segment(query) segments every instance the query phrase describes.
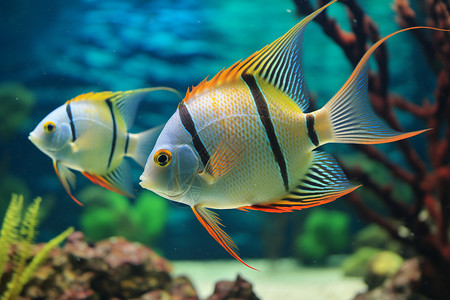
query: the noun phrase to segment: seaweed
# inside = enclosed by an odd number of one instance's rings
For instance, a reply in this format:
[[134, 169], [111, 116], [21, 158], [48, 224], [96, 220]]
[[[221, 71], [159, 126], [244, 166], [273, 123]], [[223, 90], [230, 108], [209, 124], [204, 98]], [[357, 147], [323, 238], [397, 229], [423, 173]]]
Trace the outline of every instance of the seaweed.
[[[424, 124], [431, 129], [426, 134], [427, 157], [418, 153], [409, 140], [404, 140], [396, 143], [405, 165], [387, 156], [376, 147], [369, 145], [353, 145], [354, 149], [389, 170], [395, 181], [404, 182], [412, 192], [410, 199], [394, 196], [393, 182], [381, 184], [374, 179], [371, 174], [364, 173], [359, 167], [345, 167], [344, 170], [349, 177], [355, 178], [374, 194], [384, 209], [384, 213], [375, 209], [365, 202], [361, 193], [352, 193], [346, 198], [366, 220], [377, 223], [395, 239], [414, 250], [416, 254], [426, 259], [432, 283], [428, 290], [422, 292], [433, 298], [450, 299], [450, 290], [446, 287], [450, 281], [450, 244], [448, 232], [450, 232], [450, 167], [449, 163], [450, 139], [450, 56], [450, 34], [446, 32], [433, 32], [425, 30], [416, 30], [411, 32], [419, 42], [430, 67], [437, 77], [434, 102], [425, 98], [420, 105], [405, 97], [388, 92], [389, 82], [387, 47], [381, 45], [375, 53], [377, 72], [371, 71], [369, 75], [369, 91], [371, 104], [377, 114], [396, 130], [402, 131], [396, 109], [409, 116], [416, 122]], [[380, 38], [376, 24], [363, 10], [355, 0], [340, 1], [347, 9], [352, 31], [346, 31], [341, 28], [336, 20], [323, 13], [315, 19], [325, 32], [344, 52], [354, 67], [368, 47], [369, 42], [374, 43]], [[425, 25], [446, 29], [450, 29], [450, 3], [440, 0], [429, 0], [419, 2], [425, 13], [421, 21], [407, 0], [395, 0], [393, 7], [397, 15], [397, 22], [402, 27]], [[300, 14], [308, 14], [314, 10], [308, 1], [294, 0]], [[318, 7], [329, 1], [317, 0]]]
[[325, 264], [329, 255], [344, 253], [349, 250], [350, 238], [350, 218], [348, 214], [337, 211], [331, 211], [324, 209], [316, 209], [308, 215], [304, 225], [302, 233], [297, 236], [295, 240], [296, 255], [305, 265], [320, 264]]
[[[32, 254], [32, 245], [35, 239], [37, 232], [37, 227], [39, 222], [38, 217], [39, 210], [42, 199], [38, 197], [28, 207], [22, 219], [23, 201], [23, 196], [13, 193], [10, 204], [6, 212], [1, 231], [0, 242], [0, 281], [8, 261], [14, 270], [11, 280], [7, 283], [6, 288], [2, 296], [1, 300], [17, 299], [24, 286], [32, 277], [38, 267], [48, 255], [51, 249], [55, 247], [63, 241], [74, 229], [71, 227], [45, 244], [29, 263], [28, 262]], [[9, 253], [14, 246], [14, 253], [11, 259]]]
[[86, 209], [82, 212], [80, 219], [80, 226], [88, 241], [93, 242], [108, 238], [112, 236], [121, 236], [126, 238], [131, 241], [141, 242], [146, 245], [156, 246], [158, 239], [162, 234], [166, 226], [168, 215], [168, 201], [153, 193], [144, 191], [138, 196], [136, 200], [130, 203], [127, 198], [111, 191], [105, 191], [97, 186], [92, 186], [83, 190], [80, 196], [87, 205]]

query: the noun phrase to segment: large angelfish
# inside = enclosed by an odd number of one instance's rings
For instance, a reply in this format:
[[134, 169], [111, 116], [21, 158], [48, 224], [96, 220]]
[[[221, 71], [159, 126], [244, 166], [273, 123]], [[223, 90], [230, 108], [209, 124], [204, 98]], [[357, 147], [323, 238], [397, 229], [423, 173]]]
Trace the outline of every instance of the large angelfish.
[[209, 81], [204, 81], [187, 93], [177, 110], [164, 127], [150, 155], [141, 178], [141, 186], [173, 201], [189, 204], [198, 219], [216, 241], [222, 245], [233, 257], [245, 264], [236, 252], [237, 248], [230, 237], [222, 230], [219, 217], [209, 209], [248, 209], [279, 213], [293, 211], [325, 204], [353, 191], [358, 187], [350, 184], [337, 162], [328, 154], [314, 149], [326, 143], [352, 143], [371, 144], [392, 142], [417, 135], [425, 130], [407, 133], [393, 131], [381, 122], [373, 112], [368, 101], [368, 59], [378, 46], [392, 36], [404, 30], [429, 27], [418, 27], [401, 30], [382, 39], [373, 45], [363, 57], [345, 84], [325, 106], [315, 112], [305, 113], [309, 104], [301, 63], [303, 33], [308, 23], [335, 0], [309, 15], [281, 37], [249, 57], [220, 72]]

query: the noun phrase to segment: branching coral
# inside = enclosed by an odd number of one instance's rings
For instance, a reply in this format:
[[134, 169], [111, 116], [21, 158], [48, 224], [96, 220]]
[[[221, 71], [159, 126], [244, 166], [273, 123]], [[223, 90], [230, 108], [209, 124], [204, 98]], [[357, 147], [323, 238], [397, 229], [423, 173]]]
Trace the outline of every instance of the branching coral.
[[14, 270], [11, 280], [7, 283], [6, 288], [2, 296], [1, 300], [17, 299], [23, 287], [32, 277], [37, 268], [47, 256], [51, 249], [55, 247], [65, 239], [74, 229], [71, 227], [47, 243], [33, 258], [30, 263], [27, 263], [31, 255], [32, 244], [35, 238], [38, 221], [38, 214], [41, 201], [41, 198], [36, 198], [34, 202], [28, 207], [22, 220], [23, 197], [15, 194], [13, 194], [10, 204], [5, 216], [1, 231], [0, 242], [0, 281], [9, 258], [9, 253], [12, 247], [16, 247], [12, 257], [11, 264]]
[[[406, 163], [403, 165], [391, 159], [375, 147], [368, 145], [355, 145], [355, 149], [363, 153], [370, 159], [387, 168], [395, 180], [406, 183], [412, 191], [412, 199], [400, 199], [393, 195], [393, 184], [378, 184], [370, 174], [366, 174], [356, 167], [351, 168], [347, 167], [345, 171], [351, 178], [355, 178], [374, 193], [388, 212], [387, 217], [368, 206], [358, 193], [351, 193], [348, 198], [365, 219], [379, 224], [396, 239], [414, 249], [417, 254], [426, 258], [428, 265], [434, 272], [433, 283], [427, 295], [434, 298], [450, 299], [450, 290], [446, 287], [450, 281], [450, 244], [449, 240], [450, 224], [450, 109], [450, 34], [446, 32], [433, 32], [422, 30], [417, 30], [412, 32], [420, 43], [431, 69], [436, 73], [437, 85], [435, 92], [435, 100], [424, 99], [421, 105], [416, 104], [404, 97], [388, 93], [388, 60], [385, 47], [380, 47], [375, 54], [378, 73], [371, 72], [369, 90], [371, 103], [377, 114], [396, 130], [403, 131], [398, 118], [394, 112], [396, 108], [403, 111], [432, 130], [426, 133], [428, 157], [424, 158], [420, 156], [407, 139], [396, 143]], [[350, 62], [355, 65], [369, 45], [368, 42], [375, 42], [379, 37], [376, 24], [363, 11], [355, 0], [340, 1], [347, 7], [352, 26], [351, 32], [344, 31], [333, 18], [327, 16], [326, 12], [318, 16], [315, 20], [323, 29], [342, 49]], [[425, 25], [446, 29], [450, 29], [450, 3], [440, 0], [426, 0], [421, 2], [426, 11]], [[397, 14], [397, 21], [401, 27], [424, 25], [417, 17], [408, 0], [395, 0], [393, 7]], [[294, 0], [300, 13], [307, 14], [314, 10], [308, 1]], [[322, 6], [326, 1], [318, 0], [318, 6]]]

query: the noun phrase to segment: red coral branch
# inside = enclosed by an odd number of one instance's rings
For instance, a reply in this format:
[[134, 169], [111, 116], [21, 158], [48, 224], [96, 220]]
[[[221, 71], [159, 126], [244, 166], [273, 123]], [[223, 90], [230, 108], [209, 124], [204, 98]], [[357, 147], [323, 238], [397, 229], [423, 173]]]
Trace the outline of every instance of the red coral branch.
[[[396, 239], [413, 248], [417, 254], [426, 258], [438, 277], [433, 279], [436, 283], [428, 296], [450, 300], [450, 291], [446, 286], [450, 280], [450, 244], [449, 240], [450, 224], [450, 69], [450, 34], [446, 32], [416, 30], [411, 32], [419, 42], [430, 66], [437, 76], [437, 83], [434, 102], [425, 99], [420, 106], [401, 96], [388, 93], [388, 59], [386, 49], [382, 46], [374, 53], [379, 73], [369, 73], [369, 90], [370, 100], [375, 112], [395, 130], [402, 131], [399, 120], [395, 113], [396, 108], [401, 109], [425, 124], [431, 130], [426, 133], [427, 158], [420, 157], [407, 139], [396, 143], [411, 171], [382, 153], [376, 147], [367, 145], [356, 145], [355, 149], [363, 153], [372, 160], [386, 167], [391, 173], [393, 177], [406, 183], [413, 192], [413, 199], [397, 199], [392, 194], [392, 186], [379, 184], [371, 178], [370, 174], [365, 174], [357, 168], [344, 168], [346, 173], [362, 182], [365, 187], [370, 189], [387, 209], [388, 215], [384, 216], [365, 203], [360, 194], [352, 193], [348, 198], [350, 202], [363, 217], [382, 226]], [[344, 31], [335, 20], [323, 12], [315, 20], [335, 43], [342, 48], [349, 61], [354, 67], [369, 46], [367, 42], [374, 42], [380, 39], [376, 24], [364, 12], [355, 0], [340, 1], [348, 8], [348, 16], [352, 25], [351, 32]], [[422, 3], [427, 12], [426, 25], [439, 28], [450, 29], [450, 3], [442, 0], [423, 0]], [[417, 20], [415, 11], [411, 8], [408, 0], [394, 0], [393, 8], [397, 14], [396, 20], [402, 28], [424, 25]], [[314, 10], [309, 1], [294, 0], [300, 14], [309, 14]], [[326, 1], [317, 0], [318, 6], [324, 5]]]

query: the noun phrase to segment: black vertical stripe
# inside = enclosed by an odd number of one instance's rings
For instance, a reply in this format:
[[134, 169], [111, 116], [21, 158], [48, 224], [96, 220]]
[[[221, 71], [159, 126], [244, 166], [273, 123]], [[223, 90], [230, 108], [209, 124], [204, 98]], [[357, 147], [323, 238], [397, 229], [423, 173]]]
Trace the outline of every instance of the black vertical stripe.
[[106, 99], [106, 104], [107, 104], [111, 114], [112, 120], [113, 132], [111, 149], [110, 154], [108, 161], [108, 169], [110, 167], [114, 153], [116, 145], [117, 137], [117, 127], [115, 115], [113, 105], [110, 99]]
[[244, 74], [242, 78], [249, 88], [255, 103], [259, 115], [262, 123], [264, 127], [275, 159], [279, 166], [280, 172], [286, 191], [289, 191], [289, 184], [286, 163], [277, 138], [273, 124], [271, 120], [269, 109], [266, 100], [263, 95], [255, 79], [252, 75]]
[[199, 155], [202, 162], [205, 167], [210, 158], [210, 156], [206, 148], [198, 135], [194, 122], [187, 108], [184, 103], [180, 103], [178, 107], [179, 114], [182, 124], [187, 131], [191, 135], [194, 147]]
[[315, 117], [313, 114], [309, 113], [310, 114], [306, 114], [306, 118], [307, 132], [309, 138], [312, 143], [316, 146], [320, 145], [319, 144], [319, 140], [316, 132], [314, 127], [315, 121]]
[[130, 135], [128, 132], [127, 134], [125, 146], [124, 153], [127, 154], [128, 152], [129, 143]]
[[76, 130], [75, 126], [71, 109], [70, 103], [69, 101], [66, 105], [66, 111], [70, 122], [70, 126], [72, 134], [72, 141], [73, 143], [76, 139]]

